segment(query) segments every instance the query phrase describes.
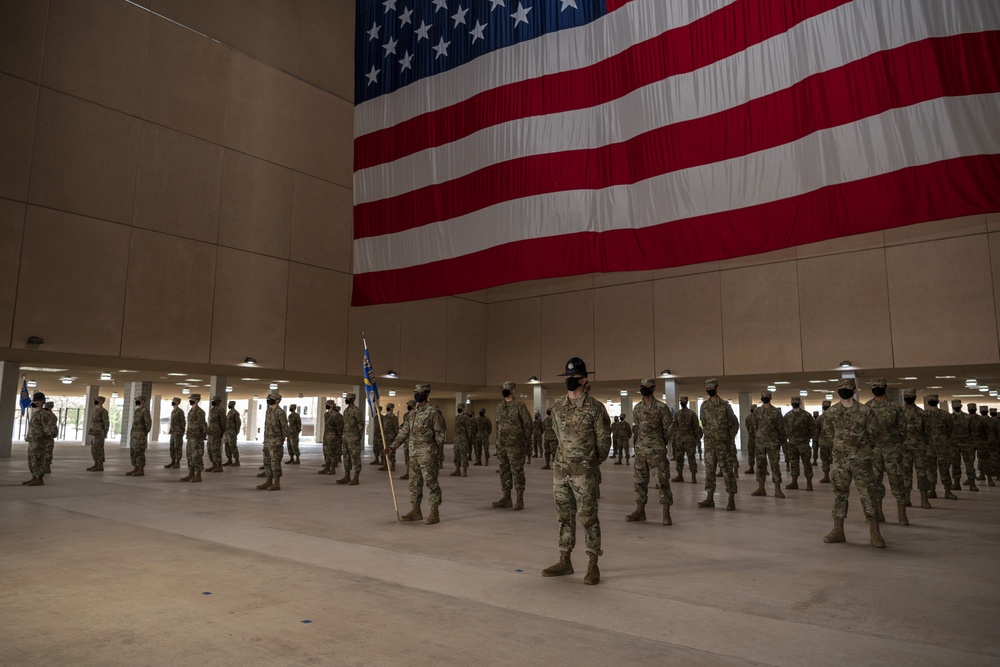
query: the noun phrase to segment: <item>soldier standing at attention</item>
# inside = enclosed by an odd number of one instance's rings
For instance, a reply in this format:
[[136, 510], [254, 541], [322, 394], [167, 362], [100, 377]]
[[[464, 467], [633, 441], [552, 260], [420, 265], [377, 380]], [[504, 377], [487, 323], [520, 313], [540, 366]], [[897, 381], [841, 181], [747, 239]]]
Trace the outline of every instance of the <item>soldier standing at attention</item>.
[[825, 416], [831, 405], [831, 401], [825, 399], [822, 403], [822, 411], [816, 421], [816, 439], [819, 456], [822, 464], [822, 468], [824, 475], [819, 483], [830, 483], [830, 468], [832, 460], [832, 442], [826, 433], [823, 427]]
[[224, 434], [224, 444], [227, 461], [224, 466], [240, 467], [240, 463], [238, 447], [238, 436], [242, 426], [242, 421], [239, 412], [235, 410], [236, 401], [228, 401], [228, 411], [226, 417], [226, 428]]
[[88, 437], [94, 464], [86, 470], [99, 472], [104, 470], [105, 455], [104, 450], [105, 440], [108, 433], [110, 424], [108, 411], [104, 407], [105, 397], [99, 395], [94, 402], [94, 409], [90, 426], [88, 430]]
[[[479, 441], [485, 456], [485, 465], [489, 466], [490, 450], [490, 438], [493, 428], [492, 422], [486, 414], [486, 409], [480, 409], [477, 420], [478, 434]], [[479, 464], [478, 453], [477, 449], [477, 465]]]
[[578, 515], [586, 534], [586, 551], [589, 557], [588, 569], [584, 579], [584, 584], [595, 585], [601, 581], [598, 560], [602, 553], [600, 524], [598, 514], [599, 482], [599, 466], [609, 456], [611, 444], [610, 419], [604, 405], [590, 396], [585, 389], [589, 374], [582, 359], [574, 357], [567, 362], [565, 371], [567, 394], [555, 401], [551, 410], [557, 445], [553, 466], [553, 490], [560, 527], [559, 534], [560, 560], [543, 571], [543, 576], [560, 576], [573, 574], [571, 555], [576, 539], [576, 520]]
[[543, 421], [543, 447], [545, 460], [545, 464], [541, 469], [550, 471], [553, 458], [558, 442], [554, 429], [551, 413], [551, 409], [546, 409], [546, 417]]
[[335, 475], [340, 456], [340, 444], [343, 433], [343, 420], [333, 400], [327, 400], [325, 404], [326, 410], [324, 420], [323, 445], [324, 466], [317, 474]]
[[455, 420], [454, 455], [455, 471], [450, 474], [450, 476], [467, 476], [468, 460], [471, 434], [469, 425], [470, 421], [470, 417], [464, 412], [462, 407], [458, 407]]
[[799, 475], [800, 462], [803, 467], [807, 485], [805, 490], [813, 491], [812, 481], [813, 475], [811, 460], [811, 441], [815, 436], [815, 420], [809, 413], [801, 409], [801, 398], [793, 397], [791, 401], [792, 410], [784, 417], [786, 424], [786, 433], [788, 437], [788, 446], [791, 469], [790, 473], [792, 478], [791, 484], [786, 485], [786, 489], [799, 490], [797, 479]]
[[390, 447], [394, 450], [404, 444], [408, 449], [407, 461], [411, 511], [400, 517], [401, 521], [417, 521], [423, 519], [422, 508], [423, 488], [426, 483], [429, 496], [430, 514], [424, 523], [431, 525], [440, 523], [439, 507], [443, 499], [438, 481], [440, 465], [440, 453], [446, 438], [446, 426], [440, 410], [427, 402], [430, 389], [429, 384], [416, 384], [414, 392], [413, 406], [404, 417], [402, 424]]
[[691, 482], [696, 484], [697, 465], [695, 454], [697, 445], [701, 440], [703, 433], [697, 414], [688, 407], [689, 400], [687, 396], [681, 396], [679, 400], [680, 408], [674, 416], [672, 432], [670, 437], [673, 443], [677, 475], [672, 481], [683, 482], [683, 472], [684, 460], [686, 455], [691, 475]]
[[756, 405], [751, 405], [749, 412], [744, 421], [744, 426], [747, 430], [748, 442], [748, 448], [749, 466], [744, 474], [755, 475], [755, 469], [756, 447], [755, 433], [753, 426], [753, 413], [756, 409]]
[[[618, 453], [619, 443], [617, 431], [617, 426], [619, 423], [619, 416], [617, 415], [612, 418], [611, 425], [612, 443], [611, 454], [611, 458], [618, 458]], [[615, 465], [620, 465], [620, 462], [616, 461]]]
[[379, 404], [376, 412], [373, 416], [373, 420], [371, 424], [373, 438], [372, 439], [373, 459], [368, 465], [381, 465], [384, 461], [384, 455], [381, 431], [378, 425], [374, 420], [377, 419], [380, 424], [383, 417], [383, 407]]
[[[525, 487], [524, 464], [527, 448], [530, 444], [532, 433], [532, 420], [526, 406], [514, 397], [515, 383], [508, 380], [502, 386], [503, 400], [498, 404], [495, 420], [497, 432], [497, 454], [500, 466], [500, 473], [503, 495], [501, 499], [492, 503], [492, 507], [523, 509], [523, 492]], [[511, 496], [512, 486], [517, 492], [516, 502], [512, 503]]]
[[288, 423], [288, 433], [287, 437], [289, 460], [285, 463], [290, 464], [300, 464], [300, 458], [299, 439], [302, 428], [301, 418], [297, 411], [297, 405], [293, 404], [289, 406]]
[[856, 384], [854, 378], [843, 378], [838, 385], [838, 394], [841, 400], [828, 411], [823, 426], [833, 445], [833, 470], [832, 483], [835, 495], [833, 511], [834, 529], [824, 537], [824, 543], [835, 543], [846, 542], [843, 526], [847, 515], [850, 484], [853, 479], [858, 490], [863, 510], [870, 529], [870, 542], [873, 547], [885, 548], [886, 544], [880, 533], [875, 508], [875, 497], [872, 460], [872, 444], [875, 440], [877, 428], [873, 410], [855, 400]]
[[541, 417], [540, 412], [536, 410], [534, 414], [532, 441], [532, 456], [539, 458], [542, 456], [542, 443], [544, 428]]
[[226, 422], [225, 415], [221, 406], [222, 400], [220, 396], [213, 396], [210, 402], [210, 409], [208, 419], [208, 434], [207, 443], [209, 459], [212, 465], [206, 472], [223, 472], [222, 461], [222, 437], [226, 429]]
[[766, 389], [761, 391], [761, 406], [752, 413], [753, 430], [756, 434], [756, 479], [759, 487], [750, 495], [755, 496], [766, 496], [765, 483], [769, 466], [774, 486], [774, 494], [776, 498], [785, 498], [781, 487], [780, 450], [787, 440], [786, 423], [779, 409], [771, 404], [772, 392]]
[[726, 490], [729, 497], [726, 509], [730, 511], [735, 510], [735, 496], [737, 492], [736, 467], [732, 446], [739, 429], [739, 420], [735, 415], [730, 404], [717, 395], [718, 381], [710, 378], [706, 383], [707, 400], [702, 403], [700, 417], [705, 439], [706, 498], [697, 505], [701, 508], [715, 508], [714, 495], [716, 487], [716, 471], [717, 462], [723, 473]]
[[953, 412], [952, 416], [954, 427], [952, 433], [952, 468], [953, 490], [961, 490], [961, 464], [964, 459], [966, 469], [967, 479], [965, 485], [970, 487], [970, 491], [978, 492], [979, 490], [975, 483], [974, 463], [975, 455], [975, 449], [972, 441], [971, 422], [970, 416], [962, 412], [962, 404], [960, 399], [952, 399]]
[[50, 401], [46, 401], [44, 405], [44, 410], [52, 416], [55, 427], [55, 434], [51, 440], [46, 444], [45, 461], [45, 465], [44, 470], [45, 474], [51, 474], [51, 464], [53, 459], [54, 449], [54, 438], [59, 434], [59, 428], [58, 421], [53, 412], [54, 402]]
[[203, 469], [203, 459], [207, 426], [205, 412], [198, 404], [201, 398], [200, 394], [191, 394], [189, 400], [190, 408], [187, 416], [186, 453], [188, 472], [187, 476], [180, 478], [181, 482], [202, 482], [201, 476]]
[[985, 405], [979, 405], [979, 415], [974, 418], [977, 425], [978, 436], [976, 440], [977, 448], [977, 455], [979, 466], [979, 475], [977, 479], [980, 481], [985, 480], [989, 486], [996, 486], [993, 477], [994, 474], [991, 465], [991, 456], [990, 452], [992, 448], [993, 430], [990, 424], [990, 419], [988, 413], [988, 407]]
[[951, 445], [954, 426], [952, 415], [939, 408], [939, 398], [937, 394], [928, 394], [926, 398], [928, 408], [924, 414], [924, 424], [926, 437], [928, 444], [927, 464], [928, 490], [928, 498], [938, 498], [935, 489], [937, 482], [937, 474], [939, 471], [944, 489], [944, 499], [957, 500], [956, 496], [952, 493], [953, 485], [950, 473], [951, 461]]
[[[407, 470], [404, 474], [400, 476], [400, 479], [405, 480], [409, 480], [410, 454], [408, 441], [404, 441], [404, 462], [407, 466]], [[403, 423], [405, 424], [407, 420], [412, 418], [416, 403], [412, 398], [407, 403], [407, 411], [403, 418]]]
[[55, 416], [44, 409], [45, 397], [42, 392], [35, 392], [32, 397], [31, 407], [33, 411], [27, 429], [26, 439], [28, 446], [28, 458], [29, 470], [32, 476], [30, 480], [21, 483], [25, 486], [40, 486], [44, 484], [46, 450], [50, 442], [54, 442], [54, 438], [58, 432]]
[[920, 496], [921, 508], [928, 509], [932, 508], [928, 501], [929, 479], [927, 473], [927, 452], [928, 446], [925, 429], [925, 411], [915, 405], [916, 397], [916, 388], [903, 390], [904, 404], [903, 408], [904, 440], [901, 453], [905, 495], [907, 507], [911, 505], [912, 478], [914, 467], [916, 468], [917, 485]]
[[355, 403], [356, 395], [352, 392], [348, 392], [345, 398], [346, 407], [343, 412], [343, 448], [344, 452], [343, 456], [345, 471], [344, 477], [336, 480], [337, 484], [359, 485], [364, 427], [364, 417], [360, 410]]
[[277, 391], [273, 391], [266, 396], [267, 407], [265, 414], [263, 445], [263, 454], [264, 472], [257, 477], [266, 477], [265, 482], [255, 487], [259, 490], [277, 491], [281, 489], [280, 480], [282, 473], [282, 463], [284, 443], [288, 433], [288, 423], [286, 414], [281, 408], [279, 404], [282, 397]]
[[672, 503], [672, 493], [669, 480], [669, 459], [667, 449], [667, 435], [671, 429], [673, 418], [668, 407], [654, 396], [655, 386], [655, 379], [648, 378], [641, 381], [640, 386], [641, 400], [633, 407], [633, 421], [635, 425], [636, 441], [634, 476], [635, 511], [626, 516], [627, 521], [646, 521], [645, 506], [647, 502], [650, 476], [655, 475], [658, 483], [663, 525], [672, 525], [670, 510]]
[[144, 476], [145, 454], [148, 442], [148, 434], [151, 429], [152, 423], [150, 413], [146, 405], [146, 400], [145, 396], [139, 396], [135, 401], [135, 408], [130, 428], [130, 458], [134, 468], [125, 474], [129, 476]]
[[621, 465], [622, 461], [622, 456], [624, 453], [625, 461], [625, 465], [630, 465], [630, 442], [634, 434], [633, 428], [622, 415], [616, 425], [612, 425], [612, 433], [617, 441], [617, 460], [614, 465]]
[[170, 436], [169, 449], [171, 459], [170, 463], [163, 467], [167, 469], [179, 469], [180, 465], [180, 461], [183, 455], [183, 442], [186, 426], [186, 419], [182, 409], [178, 408], [182, 400], [178, 397], [174, 397], [171, 402], [172, 407], [168, 430]]
[[[399, 421], [398, 417], [394, 412], [394, 404], [389, 402], [386, 406], [386, 413], [382, 418], [382, 427], [386, 448], [394, 441], [399, 429]], [[378, 468], [379, 471], [395, 471], [396, 458], [394, 450], [390, 450], [385, 456], [383, 461], [383, 465]]]
[[876, 504], [876, 515], [879, 521], [885, 521], [882, 504], [885, 495], [884, 474], [888, 476], [891, 492], [897, 502], [899, 525], [908, 525], [908, 518], [906, 514], [902, 475], [901, 453], [904, 431], [902, 408], [885, 395], [887, 384], [885, 378], [873, 378], [870, 383], [874, 397], [865, 404], [873, 410], [875, 429], [875, 439], [873, 443], [873, 469], [875, 482]]

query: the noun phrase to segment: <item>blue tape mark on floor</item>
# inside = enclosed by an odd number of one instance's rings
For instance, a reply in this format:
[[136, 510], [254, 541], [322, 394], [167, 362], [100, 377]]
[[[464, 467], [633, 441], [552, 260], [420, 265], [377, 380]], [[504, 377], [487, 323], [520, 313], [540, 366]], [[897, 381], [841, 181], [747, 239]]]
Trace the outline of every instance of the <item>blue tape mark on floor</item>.
[[210, 592], [202, 592], [202, 595], [212, 595], [212, 593]]
[[522, 573], [525, 571], [522, 569], [516, 569], [515, 572]]
[[302, 620], [301, 623], [305, 624], [309, 624], [313, 622], [312, 621], [308, 619], [304, 619], [306, 620]]

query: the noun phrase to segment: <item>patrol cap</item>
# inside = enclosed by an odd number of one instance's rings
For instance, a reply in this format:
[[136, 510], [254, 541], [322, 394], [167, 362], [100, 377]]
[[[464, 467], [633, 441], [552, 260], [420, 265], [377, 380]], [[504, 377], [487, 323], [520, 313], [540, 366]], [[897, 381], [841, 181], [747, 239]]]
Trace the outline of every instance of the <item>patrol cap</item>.
[[409, 399], [406, 404], [409, 406], [415, 405], [416, 403], [417, 402], [413, 399]]
[[997, 408], [992, 408], [992, 406], [989, 410], [989, 412], [991, 415], [995, 415], [997, 412]]
[[875, 387], [887, 387], [887, 383], [885, 378], [872, 378], [869, 382], [870, 386]]
[[98, 396], [97, 399], [100, 403], [104, 403], [106, 400], [107, 399], [103, 396]]
[[326, 407], [328, 407], [328, 408], [335, 405], [335, 401], [334, 400], [330, 400], [328, 399], [325, 403]]
[[767, 389], [765, 389], [760, 392], [760, 397], [763, 398], [771, 398], [772, 394], [771, 390]]
[[848, 388], [853, 390], [857, 390], [856, 380], [853, 378], [842, 378], [838, 384], [838, 388]]
[[966, 404], [966, 407], [972, 410], [975, 410], [978, 404], [971, 402]]
[[559, 374], [560, 378], [564, 376], [581, 375], [585, 376], [593, 373], [587, 371], [586, 363], [580, 357], [572, 357], [566, 362], [564, 374]]
[[273, 399], [277, 401], [280, 401], [282, 397], [280, 393], [276, 390], [275, 390], [268, 393], [267, 396], [268, 399]]
[[394, 409], [395, 405], [391, 402], [386, 404], [386, 409], [389, 410]]
[[191, 400], [200, 401], [201, 399], [201, 394], [199, 393], [193, 393], [189, 395], [189, 399]]
[[689, 400], [688, 396], [680, 396], [679, 398], [679, 402], [688, 402]]
[[903, 396], [906, 397], [916, 397], [917, 393], [915, 388], [908, 388], [903, 390]]
[[512, 391], [516, 388], [517, 384], [511, 381], [507, 381], [503, 383], [502, 388], [503, 390], [507, 390]]
[[143, 395], [138, 395], [135, 400], [146, 401], [147, 399], [147, 397]]
[[43, 408], [50, 409], [55, 406], [53, 401], [46, 401]]
[[297, 405], [296, 404], [292, 404], [288, 407], [291, 411], [295, 411], [297, 409]]
[[705, 386], [706, 389], [716, 389], [719, 385], [718, 380], [714, 378], [706, 379]]
[[234, 400], [232, 400], [228, 402], [228, 407], [230, 408], [234, 408], [236, 403]]
[[[181, 398], [175, 396], [174, 398], [173, 396], [172, 402], [176, 402], [179, 403], [181, 402]], [[104, 398], [102, 397], [98, 397], [102, 399]]]
[[222, 397], [218, 395], [214, 395], [211, 400], [214, 401], [220, 401], [221, 403]]
[[655, 388], [656, 384], [655, 382], [655, 378], [645, 378], [640, 383], [640, 387], [645, 388]]
[[345, 396], [345, 400], [350, 399], [355, 399], [357, 395], [353, 392], [347, 392]]
[[822, 407], [830, 407], [831, 405], [831, 401], [829, 400], [823, 400], [821, 404]]
[[962, 401], [959, 399], [952, 399], [951, 404], [956, 407], [960, 407], [962, 405]]
[[939, 399], [939, 395], [937, 394], [927, 394], [929, 395], [925, 395], [925, 399], [929, 401], [934, 400], [934, 401], [938, 401]]
[[414, 391], [418, 393], [429, 393], [431, 389], [430, 384], [423, 383], [425, 384], [416, 384]]
[[988, 410], [988, 406], [984, 405], [980, 405], [982, 406], [979, 406], [980, 412], [982, 414], [987, 414], [989, 409]]

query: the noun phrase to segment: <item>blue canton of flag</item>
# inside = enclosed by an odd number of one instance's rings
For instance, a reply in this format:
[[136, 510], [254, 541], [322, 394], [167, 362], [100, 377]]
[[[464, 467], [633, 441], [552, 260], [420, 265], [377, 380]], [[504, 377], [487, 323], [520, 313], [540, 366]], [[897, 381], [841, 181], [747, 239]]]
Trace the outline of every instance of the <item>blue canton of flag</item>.
[[373, 369], [370, 360], [368, 349], [365, 342], [363, 362], [363, 368], [365, 388], [368, 402], [372, 404], [379, 399], [379, 395], [376, 382], [375, 382]]
[[606, 0], [357, 0], [355, 51], [355, 104], [392, 92], [417, 80], [453, 69], [487, 53], [552, 32], [589, 23], [606, 14]]
[[31, 404], [31, 399], [26, 382], [26, 377], [22, 375], [22, 386], [19, 403], [21, 412], [19, 415], [23, 417], [26, 410]]

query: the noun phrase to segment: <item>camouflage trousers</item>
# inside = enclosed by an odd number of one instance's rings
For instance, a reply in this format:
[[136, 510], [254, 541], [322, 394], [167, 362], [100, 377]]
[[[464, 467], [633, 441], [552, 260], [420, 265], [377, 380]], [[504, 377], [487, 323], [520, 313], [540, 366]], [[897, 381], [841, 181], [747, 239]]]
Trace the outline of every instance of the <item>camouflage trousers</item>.
[[187, 438], [186, 451], [187, 466], [192, 472], [201, 473], [204, 469], [203, 461], [205, 445], [205, 440], [201, 438]]
[[50, 466], [53, 460], [54, 448], [54, 439], [46, 441], [45, 450], [45, 465]]
[[299, 441], [299, 433], [292, 433], [287, 436], [287, 450], [290, 457], [296, 457], [300, 456]]
[[813, 475], [811, 460], [811, 449], [809, 441], [799, 443], [789, 443], [790, 475], [794, 479], [800, 475], [800, 460], [804, 471], [805, 479], [811, 479]]
[[105, 453], [104, 449], [105, 443], [105, 437], [100, 435], [90, 435], [88, 438], [88, 443], [90, 447], [92, 457], [95, 464], [103, 464], [105, 461]]
[[29, 470], [33, 478], [40, 478], [44, 475], [46, 443], [35, 443], [29, 442], [27, 452]]
[[636, 452], [633, 472], [634, 476], [635, 503], [644, 507], [648, 500], [648, 488], [651, 474], [655, 475], [659, 485], [659, 501], [661, 505], [671, 506], [673, 502], [669, 479], [669, 460], [665, 450], [661, 452], [651, 453]]
[[623, 455], [626, 460], [629, 460], [631, 455], [630, 440], [628, 439], [624, 439], [623, 442], [616, 446], [617, 452], [616, 457], [621, 462]]
[[737, 493], [737, 484], [736, 473], [737, 463], [733, 444], [728, 442], [710, 444], [705, 442], [705, 463], [706, 475], [705, 489], [710, 494], [714, 494], [716, 487], [716, 479], [715, 472], [718, 465], [722, 472], [727, 493]]
[[179, 461], [183, 458], [184, 450], [183, 433], [170, 433], [169, 450], [171, 461]]
[[267, 478], [279, 479], [282, 475], [282, 460], [284, 452], [283, 441], [279, 440], [275, 442], [265, 442], [262, 449], [263, 457], [264, 473]]
[[748, 455], [751, 465], [754, 465], [756, 461], [756, 444], [755, 437], [751, 437], [753, 438], [749, 438], [748, 445]]
[[834, 452], [833, 469], [831, 480], [835, 496], [832, 517], [842, 519], [846, 518], [848, 510], [850, 489], [852, 478], [858, 490], [864, 514], [867, 520], [875, 519], [875, 486], [873, 480], [873, 467], [871, 459], [861, 459], [853, 452]]
[[453, 448], [453, 461], [457, 468], [464, 469], [468, 467], [469, 463], [469, 448], [470, 448], [468, 440], [459, 440], [454, 443]]
[[532, 456], [537, 457], [541, 457], [542, 443], [542, 434], [534, 433], [532, 437]]
[[[966, 474], [968, 479], [974, 479], [976, 475], [975, 470], [975, 464], [976, 452], [973, 446], [969, 446], [967, 447], [961, 447], [959, 451], [962, 461], [964, 461]], [[961, 467], [959, 466], [953, 468], [953, 476], [956, 480], [961, 478]], [[957, 473], [955, 472], [955, 468], [957, 468]]]
[[473, 442], [473, 447], [474, 453], [476, 460], [481, 462], [484, 448], [484, 442], [486, 442], [485, 448], [488, 448], [488, 441], [486, 441], [482, 438], [476, 437]]
[[951, 489], [953, 485], [953, 481], [950, 472], [950, 465], [951, 455], [949, 447], [946, 444], [944, 447], [938, 448], [932, 446], [928, 448], [927, 455], [927, 468], [928, 490], [935, 490], [939, 473], [943, 485], [946, 490]]
[[376, 430], [372, 442], [373, 455], [376, 461], [381, 461], [383, 457], [384, 448], [382, 439], [382, 435], [380, 431]]
[[585, 530], [587, 554], [599, 556], [603, 554], [601, 547], [601, 531], [598, 513], [599, 475], [599, 468], [595, 466], [587, 468], [580, 474], [569, 474], [576, 469], [567, 469], [555, 466], [553, 478], [553, 493], [556, 505], [559, 524], [559, 551], [570, 551], [575, 547], [576, 537], [576, 521], [578, 516]]
[[900, 449], [896, 447], [886, 447], [881, 445], [872, 448], [873, 453], [872, 460], [873, 478], [875, 485], [875, 499], [878, 503], [882, 502], [886, 494], [884, 479], [888, 475], [890, 491], [898, 503], [905, 503], [906, 495], [903, 486], [903, 474]]
[[977, 447], [978, 467], [980, 475], [993, 475], [990, 450], [989, 445], [984, 444]]
[[932, 489], [928, 474], [928, 456], [926, 448], [912, 448], [904, 446], [901, 451], [901, 462], [904, 492], [907, 496], [912, 492], [913, 484], [913, 474], [916, 473], [917, 488], [921, 491]]
[[323, 447], [324, 463], [326, 467], [334, 468], [339, 464], [342, 454], [342, 446], [341, 442], [324, 436], [323, 443]]
[[961, 481], [962, 463], [962, 446], [953, 444], [949, 446], [951, 470], [951, 476], [953, 480]]
[[674, 444], [674, 460], [676, 463], [676, 470], [680, 474], [683, 470], [685, 456], [687, 457], [689, 470], [693, 474], [697, 473], [696, 451], [697, 443], [694, 438], [678, 438]]
[[207, 450], [210, 463], [214, 466], [221, 465], [222, 461], [222, 447], [221, 434], [217, 435], [209, 434], [207, 437]]
[[558, 439], [543, 439], [543, 445], [544, 455], [546, 462], [550, 462], [554, 457], [555, 453], [558, 443]]
[[780, 445], [775, 444], [773, 445], [758, 445], [756, 449], [755, 472], [755, 477], [757, 482], [762, 485], [766, 482], [769, 464], [770, 468], [772, 482], [779, 484], [782, 482], [780, 459]]
[[524, 465], [526, 456], [525, 448], [516, 446], [498, 446], [497, 456], [500, 468], [501, 485], [504, 492], [509, 492], [512, 488], [518, 491], [523, 491], [525, 487]]
[[819, 455], [824, 473], [828, 473], [831, 469], [832, 457], [832, 446], [821, 445], [823, 446], [819, 446]]
[[363, 444], [361, 440], [347, 439], [345, 438], [343, 442], [343, 459], [345, 468], [345, 472], [351, 471], [356, 472], [360, 472], [362, 463], [362, 454]]
[[237, 433], [232, 431], [226, 431], [223, 436], [224, 449], [227, 460], [232, 460], [239, 461], [239, 453], [237, 443]]
[[129, 440], [130, 448], [130, 461], [133, 466], [145, 467], [146, 463], [145, 452], [148, 445], [146, 437], [139, 437], [132, 435]]
[[1000, 443], [993, 443], [990, 448], [990, 460], [991, 470], [994, 477], [997, 477], [1000, 472]]
[[422, 502], [424, 485], [428, 488], [429, 504], [432, 508], [440, 505], [442, 501], [442, 494], [438, 479], [440, 466], [438, 453], [433, 449], [415, 449], [408, 457], [409, 490], [411, 504], [418, 507]]

